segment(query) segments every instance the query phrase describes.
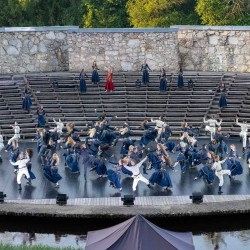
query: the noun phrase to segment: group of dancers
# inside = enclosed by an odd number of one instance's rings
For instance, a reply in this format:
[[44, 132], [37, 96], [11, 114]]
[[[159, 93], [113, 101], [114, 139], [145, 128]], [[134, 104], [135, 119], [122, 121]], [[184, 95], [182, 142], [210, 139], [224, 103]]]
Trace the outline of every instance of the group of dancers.
[[[115, 88], [113, 80], [113, 73], [112, 68], [108, 68], [107, 70], [105, 82], [105, 92], [113, 92]], [[89, 79], [89, 76], [88, 76], [83, 68], [80, 73], [79, 78], [79, 85], [80, 93], [86, 93], [87, 91], [87, 87], [86, 80]], [[98, 71], [99, 69], [95, 60], [92, 65], [92, 73], [91, 80], [92, 84], [99, 84], [100, 82], [100, 77]]]
[[[190, 168], [196, 168], [197, 172], [194, 181], [202, 178], [209, 184], [213, 184], [216, 176], [219, 180], [218, 194], [221, 194], [224, 181], [223, 175], [229, 175], [230, 182], [234, 176], [242, 174], [243, 170], [235, 144], [227, 145], [227, 140], [229, 136], [222, 133], [221, 128], [222, 120], [218, 120], [214, 117], [203, 120], [206, 129], [211, 135], [209, 142], [199, 147], [197, 139], [197, 131], [185, 121], [182, 125], [183, 133], [177, 141], [171, 139], [172, 130], [167, 121], [161, 115], [158, 119], [145, 120], [139, 125], [144, 132], [139, 141], [133, 138], [133, 132], [128, 123], [124, 123], [119, 129], [111, 126], [111, 121], [117, 117], [108, 118], [105, 114], [100, 115], [96, 112], [97, 120], [88, 125], [88, 136], [82, 136], [82, 130], [76, 129], [73, 123], [64, 124], [59, 118], [58, 122], [53, 118], [54, 127], [45, 127], [44, 109], [40, 106], [38, 114], [37, 136], [33, 139], [37, 142], [37, 153], [45, 178], [53, 184], [55, 188], [59, 188], [59, 182], [62, 178], [59, 168], [60, 164], [60, 157], [59, 150], [64, 150], [63, 155], [65, 168], [68, 168], [71, 174], [79, 174], [83, 165], [84, 178], [86, 182], [88, 171], [95, 172], [98, 178], [108, 178], [111, 187], [122, 191], [121, 178], [127, 176], [133, 178], [132, 190], [136, 191], [138, 182], [143, 181], [151, 190], [156, 184], [166, 190], [172, 191], [173, 186], [169, 172], [172, 171], [176, 172], [179, 164], [181, 174], [185, 174]], [[5, 151], [10, 153], [10, 164], [14, 166], [14, 172], [17, 176], [18, 189], [22, 190], [21, 180], [25, 176], [28, 186], [36, 177], [31, 169], [31, 159], [33, 155], [33, 149], [27, 149], [25, 153], [19, 150], [18, 142], [21, 130], [17, 122], [13, 126], [14, 136], [8, 140]], [[244, 120], [241, 124], [237, 118], [235, 122], [241, 129], [240, 135], [242, 139], [243, 147], [242, 153], [245, 154], [250, 147], [250, 140], [247, 136], [249, 126]], [[117, 156], [117, 141], [123, 142]], [[250, 153], [247, 153], [247, 163], [250, 168]], [[0, 147], [4, 147], [3, 141], [0, 136]]]

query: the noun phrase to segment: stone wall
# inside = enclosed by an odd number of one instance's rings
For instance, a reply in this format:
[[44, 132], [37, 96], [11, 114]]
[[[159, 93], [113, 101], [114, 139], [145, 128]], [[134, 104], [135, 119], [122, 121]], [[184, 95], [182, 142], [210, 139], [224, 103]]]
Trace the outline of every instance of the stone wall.
[[9, 28], [4, 30], [0, 30], [0, 74], [9, 73], [21, 73], [34, 72], [67, 71], [69, 70], [68, 65], [69, 65], [68, 58], [67, 27], [60, 28], [50, 27], [46, 28], [27, 28], [22, 30], [18, 28], [14, 29]]
[[250, 26], [240, 27], [194, 26], [173, 26], [167, 29], [162, 28], [146, 29], [80, 29], [74, 26], [65, 27], [7, 28], [0, 28], [0, 74], [13, 73], [45, 72], [58, 71], [74, 71], [79, 72], [83, 66], [88, 72], [94, 60], [96, 60], [100, 70], [104, 70], [108, 67], [112, 67], [116, 71], [139, 71], [142, 63], [146, 59], [152, 70], [157, 71], [162, 67], [165, 67], [167, 71], [177, 72], [180, 64], [184, 70], [207, 71], [250, 72]]
[[250, 72], [250, 27], [235, 27], [191, 26], [172, 26], [178, 28], [179, 54], [181, 63], [185, 70], [206, 71], [244, 72]]
[[99, 32], [95, 29], [85, 30], [87, 29], [83, 29], [78, 32], [70, 32], [67, 37], [68, 38], [69, 52], [69, 71], [79, 71], [83, 67], [87, 70], [91, 70], [92, 63], [95, 59], [99, 68], [104, 71], [106, 67], [111, 67], [116, 71], [139, 71], [143, 62], [146, 59], [149, 66], [152, 70], [157, 71], [162, 67], [169, 71], [177, 71], [179, 67], [178, 64], [178, 50], [177, 29], [108, 29], [106, 30], [100, 29]]

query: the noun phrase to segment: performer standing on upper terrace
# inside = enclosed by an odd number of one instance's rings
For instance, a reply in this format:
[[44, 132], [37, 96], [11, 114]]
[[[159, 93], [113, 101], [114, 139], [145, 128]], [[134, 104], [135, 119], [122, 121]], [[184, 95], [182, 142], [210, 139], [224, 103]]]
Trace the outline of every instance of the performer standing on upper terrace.
[[98, 84], [100, 82], [100, 78], [98, 72], [99, 69], [95, 60], [92, 65], [92, 70], [93, 68], [92, 75], [92, 84]]
[[85, 78], [88, 78], [87, 74], [85, 73], [84, 68], [83, 68], [80, 73], [79, 77], [80, 81], [80, 91], [81, 93], [85, 93], [87, 90], [87, 88]]
[[113, 92], [114, 88], [113, 77], [113, 72], [111, 68], [110, 67], [107, 71], [106, 77], [105, 92], [110, 92], [108, 91]]
[[42, 128], [45, 127], [46, 122], [45, 117], [45, 112], [42, 105], [40, 105], [37, 110], [38, 122], [37, 128], [38, 126], [38, 128]]
[[167, 84], [166, 73], [164, 68], [161, 68], [161, 73], [159, 79], [160, 77], [160, 83], [159, 90], [162, 91], [166, 91], [167, 89]]
[[142, 83], [144, 84], [148, 84], [149, 82], [149, 74], [148, 70], [151, 70], [146, 61], [147, 60], [145, 60], [141, 67], [142, 75]]
[[179, 88], [183, 88], [184, 86], [184, 84], [183, 73], [181, 69], [179, 73], [178, 72], [177, 86]]
[[226, 91], [227, 93], [226, 87], [224, 83], [221, 83], [218, 89], [217, 90], [218, 93], [220, 93], [219, 106], [222, 109], [226, 107], [227, 107], [227, 106]]

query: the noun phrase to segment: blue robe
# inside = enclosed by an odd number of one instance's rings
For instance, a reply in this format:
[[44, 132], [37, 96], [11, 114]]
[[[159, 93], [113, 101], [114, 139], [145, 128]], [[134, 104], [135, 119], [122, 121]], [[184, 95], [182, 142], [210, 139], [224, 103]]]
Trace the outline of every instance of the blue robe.
[[67, 165], [70, 169], [72, 173], [78, 173], [80, 172], [79, 167], [79, 157], [78, 155], [74, 153], [75, 154], [71, 154], [66, 157], [66, 163]]
[[151, 164], [151, 165], [154, 169], [159, 170], [161, 167], [161, 162], [159, 158], [155, 154], [151, 153], [149, 153], [148, 156], [148, 160]]
[[115, 188], [120, 189], [121, 187], [121, 182], [120, 184], [121, 178], [121, 173], [120, 175], [119, 171], [115, 171], [111, 169], [108, 169], [107, 172], [107, 176], [110, 182], [110, 185], [114, 186]]
[[128, 154], [129, 146], [132, 145], [134, 146], [136, 140], [131, 140], [127, 139], [129, 140], [125, 140], [122, 145], [120, 152], [120, 154], [125, 155], [127, 155]]
[[159, 170], [158, 170], [153, 173], [149, 179], [149, 182], [154, 185], [154, 183], [158, 184], [159, 186], [164, 187], [172, 188], [172, 182], [170, 177], [167, 171], [163, 169]]
[[142, 76], [142, 83], [147, 84], [145, 83], [149, 83], [149, 75], [148, 70], [150, 70], [149, 66], [147, 65], [149, 64], [144, 64], [141, 66]]
[[85, 92], [87, 91], [86, 80], [85, 82], [85, 77], [88, 77], [86, 73], [84, 72], [80, 73], [80, 77], [79, 75], [80, 81], [80, 92], [84, 93]]
[[49, 181], [53, 183], [56, 183], [63, 178], [60, 176], [62, 175], [58, 174], [58, 169], [55, 165], [55, 161], [53, 160], [50, 161], [52, 162], [48, 162], [44, 168], [44, 175]]
[[36, 179], [36, 178], [35, 174], [31, 171], [32, 165], [31, 161], [30, 163], [29, 161], [26, 165], [27, 168], [29, 173], [30, 177], [31, 180]]
[[99, 83], [100, 81], [99, 72], [98, 74], [97, 68], [94, 68], [92, 72], [92, 83]]
[[178, 88], [183, 88], [184, 86], [184, 82], [182, 73], [179, 73], [178, 76], [178, 83], [177, 84]]
[[142, 145], [146, 145], [152, 141], [154, 141], [156, 138], [158, 133], [159, 132], [155, 129], [151, 130], [147, 130], [141, 138], [140, 143]]
[[220, 108], [224, 108], [227, 107], [226, 91], [226, 88], [221, 89], [219, 88], [217, 92], [221, 93], [220, 94], [219, 104], [218, 104]]
[[27, 110], [29, 112], [32, 105], [32, 103], [31, 98], [29, 94], [25, 94], [24, 99], [23, 97], [22, 109]]
[[38, 122], [38, 128], [40, 128], [44, 127], [46, 123], [45, 116], [45, 112], [42, 108], [42, 110], [38, 109], [40, 110], [37, 110]]
[[231, 171], [231, 176], [241, 175], [243, 172], [243, 168], [240, 162], [237, 160], [231, 161], [233, 160], [228, 159], [226, 162], [227, 166], [227, 169]]
[[160, 76], [160, 81], [159, 90], [162, 91], [166, 91], [167, 89], [167, 85], [166, 74], [164, 73], [163, 72]]
[[206, 165], [200, 169], [196, 176], [197, 178], [204, 177], [206, 180], [208, 184], [214, 183], [213, 182], [215, 178], [215, 174], [211, 167], [210, 167], [207, 165]]
[[107, 170], [106, 166], [102, 160], [95, 158], [91, 160], [92, 168], [98, 175], [102, 175], [106, 174]]

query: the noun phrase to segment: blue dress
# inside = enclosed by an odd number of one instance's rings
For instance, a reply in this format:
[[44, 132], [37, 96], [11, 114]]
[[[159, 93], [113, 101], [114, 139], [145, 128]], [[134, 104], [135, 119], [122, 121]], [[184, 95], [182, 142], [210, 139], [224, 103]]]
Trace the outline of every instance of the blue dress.
[[142, 145], [146, 145], [152, 141], [154, 141], [156, 139], [158, 132], [156, 129], [151, 129], [153, 130], [147, 130], [141, 138], [140, 140], [140, 144]]
[[30, 111], [30, 110], [32, 103], [30, 95], [27, 93], [25, 93], [23, 98], [22, 109], [27, 110], [29, 113]]
[[48, 163], [44, 168], [44, 175], [49, 181], [53, 183], [56, 183], [63, 178], [60, 176], [62, 175], [58, 174], [58, 168], [59, 167], [55, 166], [56, 161], [54, 160], [50, 160], [52, 161]]
[[165, 169], [159, 169], [161, 170], [156, 170], [151, 176], [149, 179], [149, 182], [154, 185], [155, 183], [162, 187], [165, 187], [172, 188], [172, 182], [170, 177], [168, 173]]
[[149, 64], [142, 64], [141, 68], [142, 74], [142, 83], [144, 84], [149, 83], [149, 75], [148, 70], [151, 70], [148, 65]]
[[26, 165], [27, 168], [29, 173], [30, 177], [31, 180], [36, 179], [36, 178], [35, 174], [31, 171], [32, 165], [33, 164], [29, 161]]
[[177, 157], [176, 161], [179, 162], [181, 169], [182, 173], [185, 173], [186, 169], [185, 157], [183, 153], [181, 152], [180, 152]]
[[99, 175], [103, 175], [107, 173], [107, 169], [106, 166], [103, 161], [97, 158], [92, 158], [94, 159], [91, 159], [92, 168], [91, 171], [93, 171], [93, 170]]
[[148, 154], [148, 160], [151, 164], [151, 165], [154, 169], [159, 170], [161, 167], [161, 161], [155, 154], [151, 152], [151, 153]]
[[37, 110], [38, 122], [38, 128], [40, 128], [44, 127], [46, 123], [45, 116], [45, 111], [43, 109], [39, 109]]
[[72, 173], [78, 173], [80, 172], [79, 167], [79, 158], [78, 154], [74, 153], [73, 154], [69, 154], [66, 158], [66, 163], [69, 168], [70, 169]]
[[184, 86], [184, 82], [182, 73], [179, 73], [178, 76], [178, 83], [177, 84], [178, 88], [183, 88]]
[[217, 92], [221, 93], [220, 94], [219, 105], [220, 108], [223, 108], [227, 107], [226, 91], [226, 88], [219, 88]]
[[135, 145], [135, 141], [137, 140], [132, 140], [128, 139], [124, 141], [123, 142], [120, 152], [121, 155], [127, 155], [129, 150], [129, 146], [132, 145], [134, 146]]
[[206, 165], [202, 167], [198, 172], [196, 176], [197, 178], [204, 177], [208, 184], [212, 184], [215, 178], [215, 174], [211, 167], [208, 165]]
[[88, 78], [87, 74], [85, 72], [81, 72], [79, 77], [80, 79], [80, 92], [84, 93], [85, 92], [87, 91], [86, 80], [85, 82], [85, 77]]
[[119, 171], [115, 171], [111, 169], [108, 169], [107, 172], [107, 176], [110, 182], [110, 185], [118, 189], [121, 189], [121, 182], [120, 184], [121, 179], [121, 175]]
[[166, 73], [164, 72], [162, 73], [161, 73], [160, 77], [160, 81], [159, 90], [162, 91], [166, 91], [167, 90], [167, 86]]
[[95, 83], [96, 84], [100, 82], [100, 76], [99, 78], [98, 68], [96, 67], [91, 67], [93, 68], [92, 75], [92, 83]]

